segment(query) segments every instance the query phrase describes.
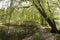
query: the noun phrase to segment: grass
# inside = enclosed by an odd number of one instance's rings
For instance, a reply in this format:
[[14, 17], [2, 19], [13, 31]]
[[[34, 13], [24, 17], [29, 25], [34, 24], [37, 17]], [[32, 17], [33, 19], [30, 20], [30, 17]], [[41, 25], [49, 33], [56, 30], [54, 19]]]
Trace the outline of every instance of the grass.
[[60, 34], [56, 33], [57, 34], [53, 33], [51, 33], [57, 37], [60, 37]]
[[33, 36], [32, 40], [41, 40], [39, 32], [36, 32]]

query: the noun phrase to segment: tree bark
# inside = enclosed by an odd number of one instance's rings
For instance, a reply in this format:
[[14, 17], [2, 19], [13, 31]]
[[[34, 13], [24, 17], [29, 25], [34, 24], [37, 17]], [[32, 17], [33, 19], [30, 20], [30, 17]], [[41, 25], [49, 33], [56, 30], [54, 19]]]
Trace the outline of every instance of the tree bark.
[[[41, 9], [34, 3], [34, 1], [33, 2], [38, 11], [40, 12], [40, 13], [46, 20], [51, 27], [51, 30], [53, 33], [57, 33], [58, 32], [58, 30], [57, 31], [56, 25], [53, 19], [51, 20], [46, 14], [43, 8], [42, 8], [42, 6], [40, 5], [41, 6]], [[42, 9], [42, 10], [41, 9]], [[48, 18], [47, 17], [48, 17]], [[47, 18], [47, 19], [46, 18]]]

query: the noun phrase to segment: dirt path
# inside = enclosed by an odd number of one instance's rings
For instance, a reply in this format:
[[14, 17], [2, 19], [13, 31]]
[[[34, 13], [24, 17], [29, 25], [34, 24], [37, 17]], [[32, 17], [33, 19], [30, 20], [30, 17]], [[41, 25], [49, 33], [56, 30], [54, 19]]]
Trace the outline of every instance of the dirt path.
[[51, 34], [48, 30], [43, 27], [42, 26], [39, 30], [40, 36], [41, 36], [41, 40], [57, 40], [57, 37]]
[[[60, 40], [60, 38], [57, 37], [48, 31], [45, 27], [41, 27], [39, 30], [40, 35], [41, 39], [42, 40]], [[31, 40], [32, 38], [32, 36], [29, 37], [22, 40]]]

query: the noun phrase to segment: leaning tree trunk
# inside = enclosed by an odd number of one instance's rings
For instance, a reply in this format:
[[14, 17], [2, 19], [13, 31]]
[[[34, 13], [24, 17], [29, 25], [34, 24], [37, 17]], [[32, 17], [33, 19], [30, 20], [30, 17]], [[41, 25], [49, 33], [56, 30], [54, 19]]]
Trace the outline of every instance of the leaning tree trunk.
[[41, 8], [41, 9], [37, 6], [39, 5], [35, 5], [37, 4], [33, 1], [34, 4], [37, 9], [40, 13], [46, 20], [51, 27], [51, 31], [54, 33], [57, 33], [58, 31], [56, 27], [55, 21], [52, 19], [52, 20], [47, 16], [45, 11], [44, 10], [40, 4]]

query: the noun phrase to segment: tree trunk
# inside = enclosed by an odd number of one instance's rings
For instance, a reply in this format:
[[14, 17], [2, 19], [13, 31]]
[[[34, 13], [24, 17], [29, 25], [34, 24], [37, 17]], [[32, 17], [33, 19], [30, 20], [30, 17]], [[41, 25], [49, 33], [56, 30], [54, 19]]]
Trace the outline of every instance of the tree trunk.
[[[56, 25], [54, 21], [55, 21], [50, 19], [46, 14], [43, 8], [42, 8], [42, 6], [40, 5], [41, 6], [41, 9], [34, 3], [34, 1], [33, 2], [34, 4], [35, 4], [35, 7], [37, 8], [38, 11], [40, 12], [40, 13], [46, 20], [51, 27], [51, 30], [53, 33], [57, 33], [59, 31], [57, 30]], [[42, 9], [42, 10], [41, 9]], [[47, 17], [48, 17], [48, 18]]]

